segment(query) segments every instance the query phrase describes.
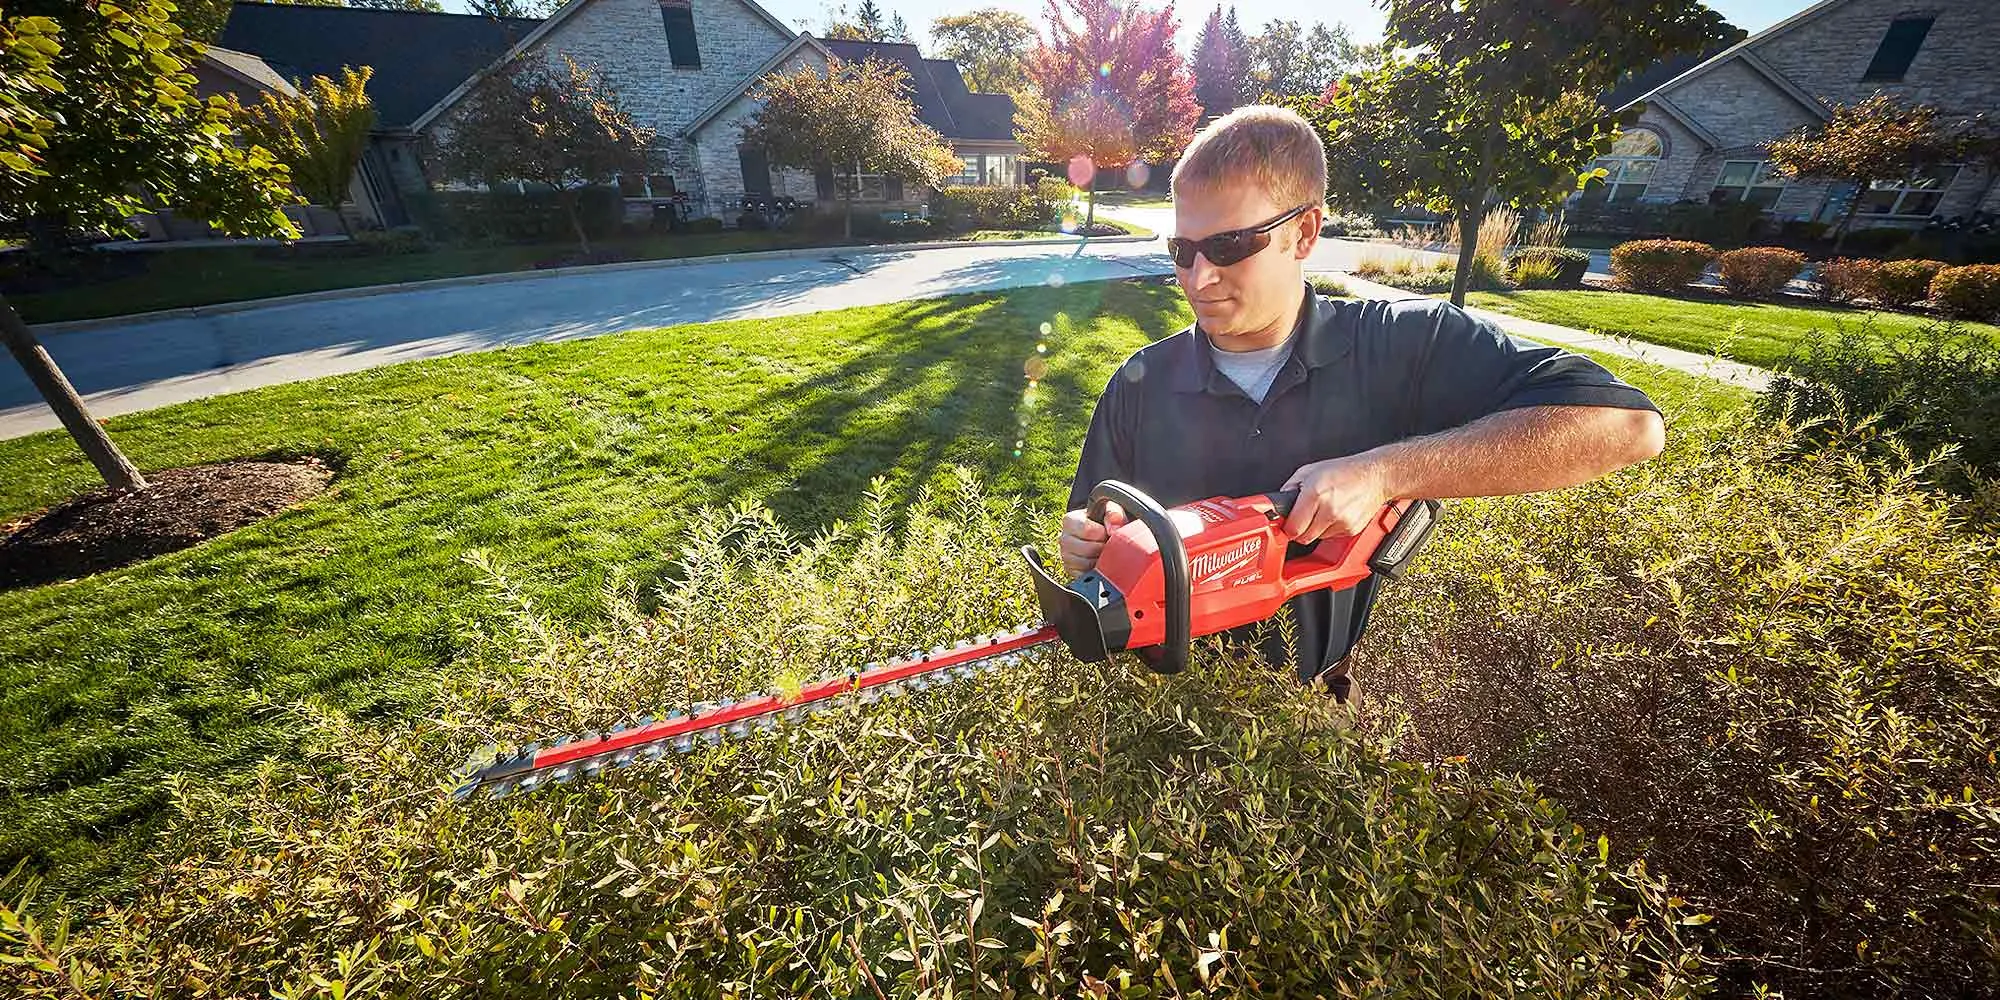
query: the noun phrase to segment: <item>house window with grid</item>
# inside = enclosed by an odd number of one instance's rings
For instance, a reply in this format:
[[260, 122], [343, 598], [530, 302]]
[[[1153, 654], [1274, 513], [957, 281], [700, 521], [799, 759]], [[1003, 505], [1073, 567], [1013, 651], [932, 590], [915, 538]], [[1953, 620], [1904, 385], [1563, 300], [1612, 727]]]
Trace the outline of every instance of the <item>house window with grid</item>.
[[1872, 182], [1861, 194], [1860, 214], [1913, 216], [1929, 216], [1935, 212], [1945, 192], [1957, 178], [1961, 168], [1953, 165], [1923, 168], [1900, 180]]
[[1721, 173], [1711, 195], [1710, 202], [1751, 202], [1768, 211], [1776, 204], [1786, 187], [1786, 180], [1769, 161], [1732, 160], [1724, 162]]
[[628, 199], [662, 199], [674, 197], [677, 189], [671, 175], [663, 174], [640, 175], [636, 174], [619, 175], [617, 181], [621, 195]]
[[985, 184], [989, 186], [1015, 186], [1018, 158], [1011, 153], [985, 156]]
[[946, 179], [945, 184], [970, 186], [980, 184], [982, 180], [981, 154], [960, 154], [961, 166], [960, 172]]
[[1582, 193], [1584, 202], [1621, 204], [1639, 201], [1645, 193], [1663, 154], [1664, 146], [1658, 135], [1647, 129], [1634, 129], [1623, 133], [1615, 140], [1609, 154], [1596, 160], [1592, 167], [1606, 171], [1604, 178], [1589, 184]]

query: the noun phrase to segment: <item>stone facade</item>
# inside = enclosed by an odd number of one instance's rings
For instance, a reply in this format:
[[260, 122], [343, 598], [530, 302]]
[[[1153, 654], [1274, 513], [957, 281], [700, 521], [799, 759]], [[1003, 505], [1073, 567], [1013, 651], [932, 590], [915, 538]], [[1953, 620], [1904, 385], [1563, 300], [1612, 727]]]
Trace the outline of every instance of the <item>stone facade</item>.
[[[1638, 126], [1655, 132], [1665, 148], [1642, 202], [1708, 201], [1727, 161], [1763, 161], [1763, 145], [1801, 126], [1824, 120], [1827, 103], [1854, 103], [1880, 91], [1905, 101], [1933, 104], [1949, 115], [2000, 114], [2000, 56], [2000, 0], [1826, 0], [1643, 96]], [[1894, 18], [1932, 15], [1936, 20], [1900, 81], [1863, 80]], [[1839, 216], [1850, 193], [1844, 185], [1797, 182], [1788, 184], [1769, 210], [1779, 219], [1829, 219]], [[1977, 211], [2000, 212], [2000, 187], [1991, 171], [1968, 165], [1959, 171], [1933, 213], [1947, 218]], [[1856, 216], [1855, 225], [1921, 226], [1929, 215], [1864, 215]]]

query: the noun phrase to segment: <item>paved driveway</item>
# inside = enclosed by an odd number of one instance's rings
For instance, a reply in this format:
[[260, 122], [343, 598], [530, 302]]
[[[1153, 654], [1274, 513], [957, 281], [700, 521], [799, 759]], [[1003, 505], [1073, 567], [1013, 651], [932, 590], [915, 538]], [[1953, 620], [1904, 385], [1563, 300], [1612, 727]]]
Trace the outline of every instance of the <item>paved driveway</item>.
[[[532, 279], [403, 291], [355, 298], [289, 304], [202, 316], [155, 319], [44, 335], [45, 345], [98, 416], [112, 416], [223, 393], [452, 354], [700, 321], [769, 317], [1008, 287], [1160, 274], [1171, 271], [1159, 241], [1080, 246], [968, 247], [723, 262], [536, 277]], [[0, 364], [0, 440], [60, 426], [16, 365]]]

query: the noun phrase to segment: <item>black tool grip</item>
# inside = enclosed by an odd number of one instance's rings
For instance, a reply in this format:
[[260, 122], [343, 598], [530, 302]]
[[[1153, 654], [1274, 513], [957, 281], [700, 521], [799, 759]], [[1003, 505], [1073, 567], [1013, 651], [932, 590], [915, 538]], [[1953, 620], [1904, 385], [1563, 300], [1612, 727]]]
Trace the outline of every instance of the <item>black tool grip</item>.
[[1298, 500], [1300, 493], [1298, 488], [1264, 493], [1263, 496], [1273, 505], [1272, 520], [1281, 520], [1287, 518]]
[[1179, 673], [1187, 665], [1191, 640], [1191, 591], [1188, 558], [1183, 540], [1164, 508], [1149, 496], [1117, 480], [1105, 480], [1092, 488], [1087, 506], [1087, 517], [1100, 523], [1104, 522], [1106, 501], [1117, 501], [1128, 515], [1137, 518], [1151, 531], [1160, 554], [1163, 573], [1165, 612], [1165, 633], [1162, 645], [1136, 651], [1156, 673]]

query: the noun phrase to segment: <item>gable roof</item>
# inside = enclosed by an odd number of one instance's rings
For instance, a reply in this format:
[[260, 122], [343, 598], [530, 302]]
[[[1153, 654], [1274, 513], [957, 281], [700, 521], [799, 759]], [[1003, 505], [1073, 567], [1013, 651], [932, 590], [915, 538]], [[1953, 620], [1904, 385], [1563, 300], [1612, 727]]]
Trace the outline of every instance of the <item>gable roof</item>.
[[1688, 82], [1741, 55], [1746, 57], [1745, 64], [1789, 96], [1803, 97], [1808, 110], [1823, 118], [1830, 115], [1823, 104], [1807, 96], [1791, 81], [1748, 51], [1755, 45], [1809, 23], [1848, 0], [1821, 0], [1757, 33], [1752, 34], [1622, 105], [1613, 105], [1614, 110], [1621, 111], [1650, 99], [1684, 83]]
[[367, 89], [377, 111], [378, 130], [406, 129], [440, 98], [541, 24], [538, 20], [398, 10], [263, 3], [238, 0], [217, 42], [226, 48], [255, 55], [282, 77], [302, 79], [315, 74], [338, 78], [342, 67], [369, 65], [375, 70]]
[[[421, 131], [468, 93], [482, 80], [537, 44], [563, 22], [592, 0], [568, 0], [563, 6], [505, 51], [462, 77], [457, 86], [451, 89], [415, 118], [410, 127], [410, 131]], [[783, 36], [790, 38], [799, 34], [754, 0], [735, 0], [768, 23]]]
[[820, 39], [803, 34], [745, 80], [708, 107], [688, 125], [688, 134], [697, 132], [753, 87], [757, 80], [783, 65], [799, 50], [809, 46], [829, 57], [856, 63], [871, 58], [901, 67], [909, 76], [910, 97], [919, 119], [950, 140], [1013, 141], [1014, 101], [1009, 95], [971, 92], [957, 64], [949, 59], [925, 59], [914, 44], [840, 39]]
[[274, 70], [260, 58], [249, 53], [240, 52], [217, 45], [209, 45], [203, 50], [201, 61], [227, 76], [259, 90], [295, 96], [297, 89], [285, 77]]

